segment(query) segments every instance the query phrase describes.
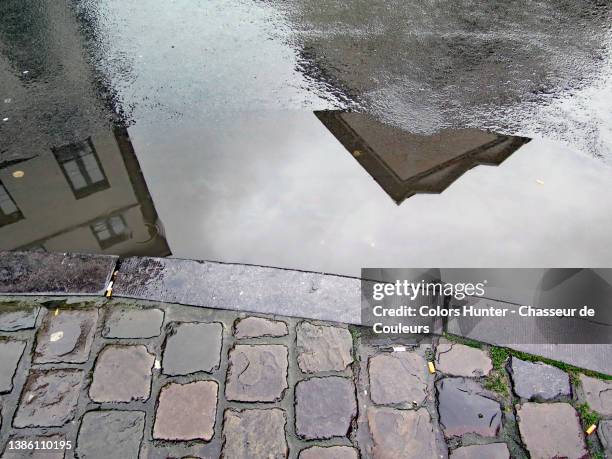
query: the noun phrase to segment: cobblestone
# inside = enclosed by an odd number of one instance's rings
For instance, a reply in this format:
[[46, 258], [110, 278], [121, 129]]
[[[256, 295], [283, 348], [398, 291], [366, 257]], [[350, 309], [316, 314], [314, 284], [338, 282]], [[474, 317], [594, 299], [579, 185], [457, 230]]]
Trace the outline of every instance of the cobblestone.
[[218, 385], [215, 381], [198, 381], [184, 384], [171, 383], [163, 387], [160, 393], [155, 419], [153, 437], [157, 439], [172, 440], [201, 440], [208, 441], [214, 436], [214, 427], [217, 407]]
[[4, 303], [0, 305], [0, 331], [10, 332], [34, 328], [36, 323], [36, 319], [39, 311], [38, 307], [29, 306], [24, 304], [18, 304]]
[[247, 317], [242, 319], [237, 320], [234, 326], [234, 336], [238, 339], [268, 337], [280, 337], [288, 335], [288, 328], [286, 323], [282, 321], [266, 319], [259, 317]]
[[71, 310], [59, 309], [57, 315], [52, 311], [47, 312], [43, 324], [37, 333], [34, 363], [54, 363], [58, 362], [71, 363], [83, 363], [88, 359], [98, 316], [98, 309], [82, 310], [75, 309]]
[[145, 424], [145, 413], [140, 411], [89, 411], [83, 417], [81, 427], [79, 431], [76, 449], [79, 459], [134, 458], [138, 457]]
[[13, 379], [19, 362], [25, 349], [26, 341], [8, 340], [0, 342], [0, 394], [10, 392], [13, 387]]
[[449, 342], [442, 339], [437, 348], [436, 361], [436, 366], [439, 371], [452, 376], [477, 377], [486, 375], [492, 370], [492, 363], [487, 353], [480, 349], [475, 348], [457, 343]]
[[89, 393], [91, 399], [96, 402], [129, 402], [135, 400], [147, 400], [150, 394], [151, 380], [151, 372], [154, 364], [155, 356], [149, 353], [144, 345], [109, 345], [102, 350], [96, 362], [93, 379]]
[[34, 370], [28, 376], [13, 423], [14, 427], [57, 427], [62, 426], [74, 418], [77, 403], [83, 378], [83, 371], [65, 369], [63, 370], [50, 370], [46, 371]]
[[287, 380], [288, 362], [288, 352], [286, 346], [280, 345], [236, 345], [229, 353], [229, 363], [225, 393], [227, 400], [250, 402], [271, 402], [280, 400], [288, 386]]
[[582, 374], [580, 377], [582, 391], [583, 391], [585, 398], [591, 409], [605, 416], [612, 416], [612, 381], [606, 381], [590, 377]]
[[[491, 362], [486, 351], [455, 345], [444, 352], [444, 340], [436, 351], [437, 374], [430, 374], [425, 356], [430, 345], [400, 349], [365, 333], [353, 336], [341, 325], [285, 317], [246, 317], [238, 312], [115, 299], [99, 301], [98, 306], [105, 323], [99, 328], [80, 313], [91, 314], [96, 311], [93, 302], [56, 311], [33, 298], [18, 305], [40, 307], [43, 325], [39, 330], [24, 327], [34, 319], [26, 314], [5, 321], [13, 329], [0, 332], [0, 450], [7, 457], [29, 457], [5, 452], [9, 438], [39, 440], [53, 436], [72, 441], [76, 450], [66, 451], [66, 459], [105, 457], [138, 457], [142, 459], [197, 458], [396, 459], [450, 459], [522, 457], [527, 451], [535, 458], [578, 457], [589, 453], [576, 411], [563, 401], [572, 396], [576, 403], [587, 402], [604, 416], [591, 440], [599, 438], [610, 455], [609, 382], [581, 376], [582, 384], [573, 386], [566, 374], [546, 365], [512, 359], [508, 368], [494, 370], [525, 403], [513, 411], [506, 404], [512, 398], [482, 389]], [[506, 405], [503, 423], [501, 400]], [[530, 403], [528, 397], [546, 403]]]
[[173, 330], [167, 338], [163, 356], [163, 373], [170, 375], [185, 375], [200, 372], [212, 372], [218, 367], [220, 360], [223, 327], [221, 323], [173, 323]]
[[298, 363], [301, 370], [305, 373], [312, 373], [328, 371], [342, 371], [353, 361], [352, 352], [352, 338], [350, 332], [344, 328], [329, 326], [317, 325], [303, 321], [297, 327], [297, 341]]
[[368, 366], [371, 398], [375, 404], [393, 404], [408, 403], [412, 405], [415, 401], [419, 405], [425, 401], [428, 393], [428, 373], [426, 360], [415, 352], [396, 352], [392, 353], [382, 353], [370, 358]]
[[352, 381], [346, 378], [332, 376], [323, 378], [315, 377], [298, 383], [295, 390], [296, 406], [296, 431], [299, 436], [305, 439], [326, 439], [334, 437], [342, 437], [347, 435], [357, 410], [355, 395], [355, 389]]
[[126, 306], [128, 307], [118, 307], [111, 310], [106, 319], [103, 331], [103, 336], [107, 338], [152, 338], [160, 335], [165, 313], [159, 309], [144, 309]]
[[358, 459], [358, 455], [357, 450], [351, 447], [343, 446], [322, 447], [314, 446], [302, 450], [299, 455], [299, 459]]
[[375, 459], [389, 459], [393, 458], [412, 459], [438, 459], [445, 456], [445, 447], [437, 444], [435, 430], [430, 415], [425, 409], [413, 410], [401, 410], [385, 407], [369, 407], [367, 413], [367, 420], [373, 443], [372, 450], [366, 457], [371, 457]]
[[288, 457], [288, 446], [285, 438], [286, 416], [283, 410], [276, 408], [270, 409], [246, 409], [241, 411], [230, 409], [225, 411], [224, 415], [223, 436], [223, 449], [222, 458], [227, 459], [283, 459]]
[[521, 436], [532, 458], [552, 458], [583, 459], [589, 456], [585, 446], [577, 413], [572, 406], [566, 403], [526, 403], [521, 406], [517, 406], [517, 417]]
[[493, 444], [476, 445], [466, 446], [455, 449], [450, 455], [450, 459], [510, 459], [510, 454], [507, 445], [504, 443], [491, 443]]
[[440, 421], [446, 437], [460, 436], [470, 433], [486, 436], [496, 436], [501, 427], [502, 415], [499, 403], [483, 395], [484, 389], [474, 381], [463, 378], [444, 378], [436, 383], [438, 393]]
[[511, 372], [515, 393], [520, 397], [529, 400], [552, 400], [562, 397], [570, 397], [571, 391], [569, 377], [566, 373], [555, 367], [539, 362], [528, 362], [512, 357], [511, 362]]

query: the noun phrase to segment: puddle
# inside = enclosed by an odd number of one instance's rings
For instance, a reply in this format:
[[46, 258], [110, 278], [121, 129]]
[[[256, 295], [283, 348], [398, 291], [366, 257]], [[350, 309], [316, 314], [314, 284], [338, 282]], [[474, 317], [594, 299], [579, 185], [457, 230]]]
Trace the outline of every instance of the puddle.
[[[576, 40], [563, 56], [554, 40], [562, 28], [555, 14], [527, 38], [520, 35], [557, 6], [530, 5], [539, 10], [516, 18], [506, 6], [495, 13], [505, 28], [496, 31], [483, 9], [471, 25], [441, 12], [425, 22], [420, 8], [412, 19], [423, 27], [391, 41], [401, 23], [384, 21], [395, 2], [383, 2], [366, 22], [358, 5], [323, 19], [304, 1], [291, 13], [281, 5], [248, 1], [193, 3], [180, 0], [141, 10], [117, 1], [38, 4], [21, 10], [13, 0], [0, 6], [0, 79], [0, 172], [0, 250], [46, 250], [206, 259], [357, 275], [361, 266], [522, 267], [606, 266], [612, 261], [612, 214], [605, 209], [612, 196], [612, 170], [606, 157], [611, 147], [609, 32], [602, 20], [611, 9], [567, 3], [573, 24], [568, 36]], [[489, 54], [463, 68], [453, 53], [469, 55], [484, 43]], [[395, 69], [387, 58], [404, 45], [415, 51], [402, 53]], [[349, 79], [361, 61], [361, 74]], [[514, 43], [516, 57], [504, 47]], [[432, 65], [442, 56], [443, 69]], [[449, 45], [461, 36], [458, 49]]]

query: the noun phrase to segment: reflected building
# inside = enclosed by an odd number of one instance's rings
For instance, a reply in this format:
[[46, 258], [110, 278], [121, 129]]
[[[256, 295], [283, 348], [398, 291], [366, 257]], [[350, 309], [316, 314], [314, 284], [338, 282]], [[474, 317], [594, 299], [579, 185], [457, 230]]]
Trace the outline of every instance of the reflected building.
[[79, 141], [53, 147], [47, 152], [0, 169], [0, 250], [34, 250], [86, 252], [128, 255], [169, 256], [171, 252], [164, 235], [163, 229], [139, 166], [126, 129], [118, 128], [106, 133], [100, 133]]
[[432, 135], [414, 134], [382, 123], [370, 116], [360, 113], [337, 111], [316, 111], [315, 115], [398, 205], [408, 198], [419, 193], [441, 193], [463, 174], [477, 165], [498, 165], [531, 139], [520, 137], [503, 135], [475, 129], [446, 129]]
[[109, 90], [89, 57], [81, 21], [73, 8], [65, 2], [25, 2], [8, 0], [0, 6], [3, 19], [0, 23], [0, 78], [4, 82], [0, 88], [0, 108], [7, 121], [0, 124], [0, 250], [37, 250], [136, 255], [168, 256], [171, 252], [126, 129], [118, 127], [117, 118], [108, 100]]

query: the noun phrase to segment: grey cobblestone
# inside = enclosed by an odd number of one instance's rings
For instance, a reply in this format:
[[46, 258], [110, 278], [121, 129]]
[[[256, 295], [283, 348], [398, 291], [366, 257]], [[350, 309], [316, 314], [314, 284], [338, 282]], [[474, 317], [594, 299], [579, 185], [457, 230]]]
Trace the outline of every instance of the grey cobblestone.
[[551, 458], [584, 459], [588, 456], [577, 413], [572, 406], [567, 403], [527, 403], [516, 407], [521, 436], [532, 458]]
[[105, 338], [152, 338], [160, 335], [164, 317], [164, 311], [155, 308], [145, 309], [130, 307], [119, 307], [111, 309], [105, 321], [105, 325], [102, 333]]
[[428, 373], [426, 360], [415, 352], [395, 352], [393, 353], [382, 353], [374, 356], [369, 359], [368, 367], [371, 397], [373, 402], [377, 404], [397, 404], [404, 403], [421, 405], [428, 395]]
[[283, 459], [288, 457], [288, 445], [285, 437], [286, 415], [283, 410], [277, 408], [267, 409], [226, 410], [224, 415], [223, 438], [224, 449], [221, 458], [228, 459]]
[[50, 370], [46, 371], [34, 370], [28, 376], [13, 423], [14, 427], [55, 427], [62, 426], [74, 418], [81, 386], [83, 381], [83, 371], [66, 369], [64, 370]]
[[153, 435], [155, 439], [174, 440], [201, 440], [208, 441], [214, 436], [214, 426], [217, 407], [218, 385], [215, 381], [197, 381], [192, 383], [182, 384], [171, 383], [163, 387], [160, 393], [155, 419]]
[[138, 458], [143, 435], [145, 420], [145, 413], [138, 411], [89, 411], [83, 417], [78, 435], [77, 445], [76, 449], [79, 459]]
[[295, 388], [296, 408], [296, 431], [299, 436], [305, 439], [327, 439], [335, 437], [342, 437], [347, 435], [357, 411], [354, 384], [350, 379], [332, 376], [333, 377], [315, 377], [299, 382]]
[[412, 459], [438, 459], [446, 455], [445, 447], [438, 444], [436, 437], [435, 428], [429, 414], [425, 409], [413, 410], [401, 410], [384, 407], [369, 407], [367, 413], [367, 420], [373, 443], [372, 450], [368, 452], [373, 459], [389, 459], [393, 458]]
[[0, 340], [0, 394], [10, 392], [13, 387], [13, 379], [19, 362], [25, 349], [26, 343], [25, 341], [12, 340]]
[[512, 357], [511, 362], [511, 373], [514, 386], [514, 392], [520, 397], [529, 400], [552, 400], [562, 397], [567, 397], [571, 396], [571, 388], [568, 374], [557, 368], [540, 362], [528, 362]]
[[265, 345], [236, 345], [230, 352], [225, 393], [228, 400], [251, 402], [271, 402], [280, 400], [288, 386], [287, 380], [288, 362], [288, 351], [284, 345]]
[[89, 393], [91, 399], [96, 402], [129, 402], [135, 400], [148, 400], [150, 393], [152, 370], [154, 364], [155, 356], [149, 353], [144, 345], [108, 345], [101, 351], [96, 363], [93, 375], [93, 380]]
[[438, 370], [448, 375], [470, 377], [477, 377], [487, 375], [492, 369], [492, 363], [487, 353], [482, 350], [461, 344], [441, 340], [437, 348], [436, 359], [436, 366]]
[[84, 363], [88, 359], [98, 316], [97, 309], [84, 310], [70, 309], [58, 309], [57, 313], [49, 311], [45, 316], [43, 324], [37, 333], [34, 363], [55, 363], [59, 362], [70, 363]]
[[612, 381], [605, 381], [584, 375], [581, 375], [580, 378], [582, 391], [583, 391], [585, 398], [591, 409], [605, 416], [612, 416]]
[[186, 375], [199, 372], [212, 372], [219, 366], [221, 353], [223, 328], [222, 323], [177, 323], [173, 324], [165, 345], [163, 357], [163, 373], [170, 375]]
[[286, 323], [282, 321], [269, 319], [258, 317], [245, 317], [247, 318], [238, 319], [234, 326], [234, 336], [238, 339], [268, 337], [280, 337], [288, 335], [288, 328]]
[[358, 459], [358, 455], [357, 450], [351, 447], [343, 446], [336, 446], [326, 447], [314, 446], [302, 450], [299, 455], [299, 459]]
[[297, 341], [298, 363], [301, 370], [305, 373], [314, 373], [328, 371], [342, 371], [353, 361], [352, 352], [352, 338], [348, 329], [330, 326], [316, 325], [306, 321], [300, 323], [297, 327]]
[[2, 303], [0, 306], [0, 331], [4, 331], [9, 332], [35, 328], [36, 320], [40, 308], [22, 303]]

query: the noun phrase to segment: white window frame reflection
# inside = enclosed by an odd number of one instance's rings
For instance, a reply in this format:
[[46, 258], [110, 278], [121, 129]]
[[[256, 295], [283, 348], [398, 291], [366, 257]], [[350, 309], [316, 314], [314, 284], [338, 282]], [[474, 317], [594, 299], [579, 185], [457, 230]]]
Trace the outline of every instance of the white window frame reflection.
[[91, 139], [92, 138], [88, 138], [83, 141], [65, 145], [64, 146], [52, 149], [54, 155], [62, 171], [74, 194], [76, 199], [81, 199], [95, 193], [109, 188], [110, 186], [107, 178]]
[[131, 232], [123, 216], [119, 214], [117, 214], [96, 221], [90, 225], [90, 227], [101, 249], [105, 249], [131, 238]]

